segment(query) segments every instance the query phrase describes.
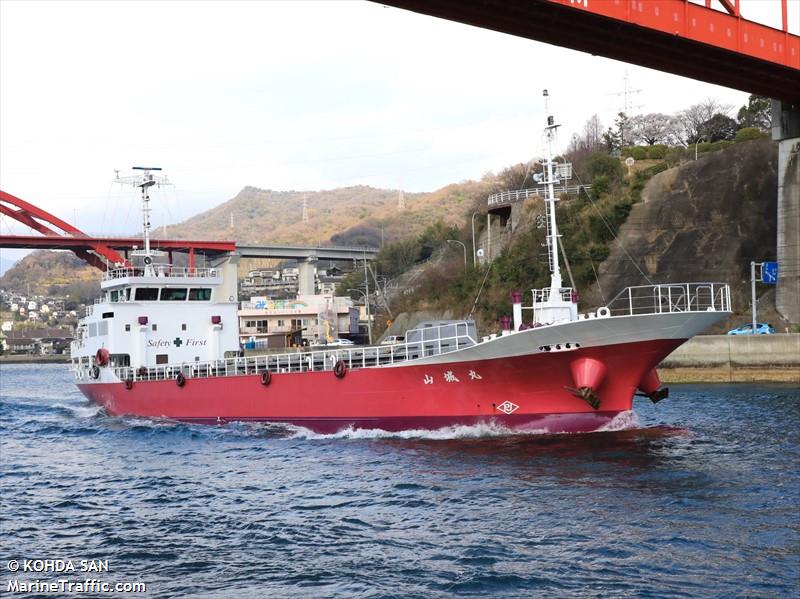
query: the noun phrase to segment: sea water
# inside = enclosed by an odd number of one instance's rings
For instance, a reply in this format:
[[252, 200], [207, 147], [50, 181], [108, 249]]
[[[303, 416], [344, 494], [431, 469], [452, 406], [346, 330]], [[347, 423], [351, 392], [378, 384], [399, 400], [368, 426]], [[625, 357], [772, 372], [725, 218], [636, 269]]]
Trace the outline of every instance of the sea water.
[[[0, 367], [0, 560], [2, 593], [14, 582], [143, 583], [147, 591], [125, 595], [149, 597], [590, 597], [797, 597], [800, 558], [800, 394], [796, 385], [677, 385], [658, 406], [642, 399], [606, 432], [577, 435], [514, 434], [496, 425], [407, 432], [349, 431], [327, 436], [288, 426], [245, 424], [206, 426], [147, 419], [109, 417], [76, 391], [65, 365], [13, 365]], [[91, 596], [87, 593], [48, 592], [36, 596]]]

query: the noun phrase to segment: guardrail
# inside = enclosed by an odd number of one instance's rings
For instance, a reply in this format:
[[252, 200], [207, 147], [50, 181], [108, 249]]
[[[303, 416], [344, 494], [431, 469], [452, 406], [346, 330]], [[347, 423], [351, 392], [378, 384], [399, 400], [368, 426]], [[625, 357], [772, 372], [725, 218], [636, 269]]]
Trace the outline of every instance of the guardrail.
[[730, 287], [723, 283], [689, 283], [626, 287], [605, 306], [609, 311], [611, 316], [689, 312], [724, 311], [731, 311]]
[[104, 272], [102, 278], [103, 281], [129, 277], [143, 277], [147, 276], [164, 277], [211, 278], [220, 276], [218, 269], [212, 268], [200, 268], [178, 267], [167, 265], [154, 265], [148, 268], [134, 267], [115, 268]]
[[[524, 189], [505, 191], [490, 195], [487, 200], [488, 206], [507, 204], [526, 199], [526, 198], [537, 196], [543, 199], [546, 193], [545, 188], [530, 188]], [[554, 192], [556, 196], [563, 194], [571, 195], [575, 195], [579, 194], [581, 190], [590, 190], [592, 186], [584, 185], [575, 185], [571, 186], [561, 185], [554, 185]]]
[[[392, 365], [396, 363], [454, 352], [478, 344], [468, 332], [470, 328], [465, 320], [433, 327], [408, 330], [405, 343], [382, 346], [368, 346], [322, 350], [300, 351], [180, 364], [138, 368], [128, 366], [113, 368], [119, 380], [163, 380], [174, 379], [179, 373], [189, 378], [251, 375], [265, 372], [278, 373], [289, 373], [331, 371], [340, 360], [350, 369]], [[91, 365], [88, 361], [75, 365], [74, 370], [88, 369]], [[453, 335], [441, 335], [452, 330]]]

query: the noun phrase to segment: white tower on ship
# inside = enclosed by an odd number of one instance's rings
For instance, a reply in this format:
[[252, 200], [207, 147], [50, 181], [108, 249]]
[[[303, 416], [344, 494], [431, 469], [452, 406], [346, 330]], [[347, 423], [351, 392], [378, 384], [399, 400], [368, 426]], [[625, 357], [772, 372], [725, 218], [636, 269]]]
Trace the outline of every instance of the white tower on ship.
[[542, 162], [542, 173], [534, 175], [534, 180], [545, 188], [545, 210], [547, 233], [547, 244], [549, 265], [551, 273], [551, 282], [549, 288], [534, 291], [534, 322], [544, 324], [577, 319], [577, 305], [574, 290], [563, 286], [558, 253], [560, 236], [557, 224], [555, 187], [563, 182], [566, 189], [566, 183], [572, 176], [572, 164], [567, 162], [558, 163], [553, 160], [553, 146], [559, 125], [549, 111], [549, 93], [545, 88], [544, 93], [546, 123], [544, 131], [546, 142], [546, 157]]
[[135, 256], [142, 256], [145, 268], [145, 274], [153, 273], [153, 257], [162, 253], [151, 250], [150, 239], [151, 222], [150, 217], [151, 212], [149, 190], [154, 185], [159, 187], [171, 184], [166, 175], [153, 174], [153, 171], [161, 171], [161, 167], [143, 167], [133, 166], [132, 170], [142, 172], [128, 177], [119, 177], [119, 171], [116, 171], [115, 183], [128, 184], [141, 189], [142, 203], [142, 226], [144, 250], [134, 250], [130, 255]]

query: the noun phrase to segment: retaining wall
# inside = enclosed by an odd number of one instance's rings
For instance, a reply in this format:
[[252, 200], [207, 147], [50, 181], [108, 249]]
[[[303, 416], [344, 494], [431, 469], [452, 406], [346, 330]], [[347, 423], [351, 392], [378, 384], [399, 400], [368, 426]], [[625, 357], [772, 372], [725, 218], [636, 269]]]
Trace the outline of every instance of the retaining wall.
[[735, 381], [775, 381], [800, 383], [800, 334], [774, 334], [770, 335], [713, 335], [697, 336], [677, 349], [660, 364], [659, 372], [664, 382]]

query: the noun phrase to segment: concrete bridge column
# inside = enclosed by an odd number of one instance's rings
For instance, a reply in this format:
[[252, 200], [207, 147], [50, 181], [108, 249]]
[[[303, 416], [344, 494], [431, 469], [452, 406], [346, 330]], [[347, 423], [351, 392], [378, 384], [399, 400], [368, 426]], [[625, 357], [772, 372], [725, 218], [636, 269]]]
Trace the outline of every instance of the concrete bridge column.
[[299, 263], [298, 268], [299, 273], [298, 280], [298, 295], [315, 295], [315, 270], [317, 259], [314, 257], [309, 257], [304, 261]]
[[215, 301], [225, 301], [238, 302], [238, 272], [239, 256], [228, 254], [215, 261], [213, 265], [221, 274], [223, 282], [218, 291]]
[[776, 310], [785, 318], [794, 324], [800, 323], [800, 106], [772, 100], [772, 138], [779, 143], [777, 215], [777, 259], [779, 267], [776, 289]]

